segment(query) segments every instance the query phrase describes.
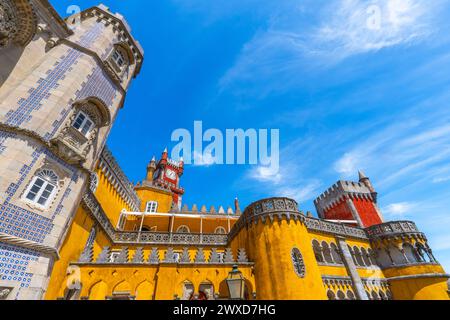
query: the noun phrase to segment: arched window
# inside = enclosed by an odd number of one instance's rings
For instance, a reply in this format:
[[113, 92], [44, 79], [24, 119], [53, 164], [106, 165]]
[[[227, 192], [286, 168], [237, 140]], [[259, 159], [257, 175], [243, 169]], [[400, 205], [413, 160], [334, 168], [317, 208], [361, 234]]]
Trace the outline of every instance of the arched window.
[[330, 289], [327, 291], [327, 294], [328, 300], [336, 300], [336, 296], [334, 292]]
[[369, 248], [367, 252], [368, 252], [368, 257], [371, 263], [371, 265], [377, 265], [375, 254], [373, 250]]
[[214, 300], [214, 287], [212, 283], [208, 281], [204, 282], [202, 282], [199, 287], [199, 300]]
[[149, 201], [148, 203], [147, 201], [146, 208], [145, 212], [148, 213], [156, 213], [157, 211], [158, 206], [158, 202], [154, 201]]
[[356, 259], [355, 254], [352, 248], [348, 245], [349, 254], [350, 253], [352, 258], [355, 265], [357, 266], [359, 265]]
[[322, 249], [318, 241], [317, 240], [313, 240], [312, 245], [313, 245], [313, 249], [317, 262], [322, 263], [324, 262], [324, 259], [322, 253]]
[[297, 248], [293, 248], [291, 254], [292, 261], [293, 263], [294, 269], [296, 273], [299, 277], [303, 278], [305, 277], [305, 273], [306, 271], [304, 262], [303, 257], [299, 249]]
[[331, 243], [330, 248], [332, 257], [333, 257], [334, 262], [338, 264], [342, 264], [343, 262], [341, 256], [337, 247], [335, 243]]
[[331, 252], [330, 248], [327, 242], [323, 241], [322, 244], [322, 250], [324, 258], [327, 263], [334, 263]]
[[94, 127], [94, 120], [88, 115], [84, 112], [79, 110], [72, 125], [75, 129], [79, 131], [83, 136], [88, 137], [90, 132], [91, 132]]
[[407, 243], [406, 243], [404, 244], [403, 245], [403, 249], [407, 259], [409, 263], [419, 263], [420, 261], [418, 254], [415, 249], [411, 244]]
[[346, 296], [344, 292], [340, 290], [338, 290], [337, 295], [337, 300], [345, 300], [346, 298]]
[[347, 293], [347, 299], [350, 300], [356, 300], [355, 294], [350, 290], [348, 290]]
[[227, 234], [227, 232], [224, 227], [219, 226], [219, 227], [216, 228], [214, 232], [216, 234]]
[[182, 300], [192, 300], [194, 292], [194, 287], [192, 283], [188, 281], [185, 281], [183, 284], [183, 291]]
[[125, 56], [123, 51], [117, 48], [113, 51], [112, 57], [112, 61], [114, 61], [119, 68], [123, 68], [125, 65], [127, 60]]
[[129, 67], [136, 61], [133, 54], [126, 43], [121, 43], [115, 45], [113, 50], [108, 60], [110, 64], [116, 73], [120, 78], [124, 78], [124, 74], [127, 78], [128, 76]]
[[429, 259], [427, 254], [426, 253], [424, 246], [421, 243], [417, 243], [419, 244], [416, 244], [416, 248], [420, 258], [421, 263], [422, 262], [429, 262]]
[[179, 227], [178, 227], [176, 232], [179, 233], [190, 233], [190, 229], [187, 226], [183, 225]]
[[38, 172], [31, 182], [24, 194], [24, 199], [28, 202], [44, 209], [47, 208], [50, 203], [55, 195], [58, 187], [58, 177], [54, 171], [45, 169]]
[[379, 295], [376, 291], [372, 291], [371, 296], [373, 301], [374, 300], [381, 300], [380, 296]]
[[402, 252], [395, 246], [390, 246], [389, 248], [389, 252], [392, 259], [395, 265], [403, 265], [407, 263], [406, 259]]
[[365, 248], [361, 248], [361, 253], [363, 261], [366, 267], [367, 266], [371, 266], [372, 264], [369, 258], [368, 253]]
[[357, 265], [361, 266], [365, 266], [361, 253], [361, 252], [358, 247], [355, 246], [353, 249], [355, 258], [357, 262]]

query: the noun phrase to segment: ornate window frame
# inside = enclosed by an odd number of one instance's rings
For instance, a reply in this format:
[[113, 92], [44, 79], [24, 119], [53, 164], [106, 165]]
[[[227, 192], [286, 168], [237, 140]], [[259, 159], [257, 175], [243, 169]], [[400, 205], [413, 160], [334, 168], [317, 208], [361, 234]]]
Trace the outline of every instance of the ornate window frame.
[[[73, 109], [64, 126], [56, 137], [51, 142], [54, 147], [54, 151], [72, 165], [86, 160], [91, 148], [98, 136], [99, 131], [102, 127], [109, 126], [111, 122], [111, 114], [107, 105], [100, 99], [96, 97], [89, 97], [76, 102], [72, 105]], [[83, 114], [89, 117], [93, 124], [88, 134], [84, 134], [74, 126], [75, 121], [80, 114]]]
[[[215, 228], [214, 233], [215, 234], [224, 234], [224, 235], [228, 233], [224, 227], [220, 226], [219, 226]], [[219, 232], [219, 231], [223, 231], [224, 232]]]
[[[53, 170], [44, 168], [37, 171], [34, 175], [30, 182], [27, 186], [21, 197], [23, 202], [27, 203], [29, 206], [43, 210], [45, 210], [49, 208], [53, 202], [58, 192], [60, 187], [59, 182], [59, 177]], [[48, 186], [53, 186], [44, 204], [39, 204], [38, 202], [42, 197]], [[40, 185], [38, 191], [34, 194], [35, 198], [32, 200], [28, 198], [33, 188], [37, 185], [38, 180], [42, 181], [41, 187]]]
[[[122, 41], [122, 42], [115, 43], [107, 59], [107, 62], [112, 69], [121, 81], [128, 78], [130, 69], [136, 62], [135, 56], [127, 43]], [[123, 65], [119, 65], [117, 62], [118, 59], [115, 57], [116, 53], [124, 60]]]
[[291, 250], [291, 258], [293, 265], [294, 270], [297, 275], [301, 278], [304, 278], [306, 274], [306, 268], [303, 257], [299, 249], [295, 247]]

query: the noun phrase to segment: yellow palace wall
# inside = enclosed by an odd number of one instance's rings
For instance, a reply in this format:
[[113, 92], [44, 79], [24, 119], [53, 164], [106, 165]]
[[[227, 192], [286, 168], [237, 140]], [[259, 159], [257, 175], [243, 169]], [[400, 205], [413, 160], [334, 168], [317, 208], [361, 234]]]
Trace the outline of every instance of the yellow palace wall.
[[[320, 271], [315, 259], [306, 227], [302, 222], [292, 220], [288, 222], [286, 219], [279, 220], [276, 216], [273, 223], [268, 221], [249, 224], [247, 228], [242, 228], [238, 234], [231, 242], [231, 246], [234, 250], [239, 247], [246, 247], [250, 261], [255, 262], [254, 273], [258, 299], [265, 300], [276, 300], [280, 299], [289, 300], [327, 300], [326, 293], [323, 285]], [[294, 247], [298, 248], [302, 255], [306, 269], [305, 278], [300, 278], [294, 271], [292, 265], [291, 251]]]

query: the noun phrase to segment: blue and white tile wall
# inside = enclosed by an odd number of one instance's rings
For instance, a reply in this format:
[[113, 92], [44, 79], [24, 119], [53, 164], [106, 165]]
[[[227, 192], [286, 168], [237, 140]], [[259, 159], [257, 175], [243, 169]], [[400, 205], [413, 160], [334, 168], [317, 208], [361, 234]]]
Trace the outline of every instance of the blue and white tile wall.
[[[66, 200], [81, 192], [80, 173], [78, 169], [62, 161], [44, 146], [39, 146], [26, 138], [13, 133], [0, 131], [0, 161], [11, 161], [17, 154], [17, 150], [11, 150], [8, 156], [8, 146], [20, 144], [26, 145], [30, 149], [21, 153], [23, 160], [17, 173], [6, 183], [0, 184], [7, 187], [0, 192], [0, 216], [0, 232], [38, 243], [47, 245], [46, 240], [50, 235], [58, 237], [62, 235], [52, 235], [55, 228], [54, 220], [58, 216], [74, 209], [77, 204]], [[64, 123], [71, 109], [73, 102], [92, 96], [98, 97], [107, 104], [110, 108], [117, 107], [117, 103], [119, 91], [115, 84], [96, 62], [81, 51], [71, 48], [66, 48], [64, 53], [57, 58], [49, 55], [49, 59], [56, 59], [52, 65], [36, 82], [27, 92], [25, 96], [18, 97], [16, 106], [11, 106], [3, 121], [10, 126], [25, 128], [29, 129], [35, 115], [39, 112], [48, 112], [54, 120], [43, 135], [44, 140], [48, 141], [52, 139]], [[65, 184], [58, 202], [52, 205], [53, 212], [49, 212], [44, 216], [24, 206], [17, 200], [20, 196], [19, 192], [29, 183], [30, 174], [36, 170], [38, 165], [44, 158], [58, 164], [66, 172], [70, 172], [69, 181]], [[38, 260], [40, 256], [39, 252], [14, 246], [8, 244], [0, 243], [0, 281], [16, 282], [19, 287], [17, 298], [22, 290], [29, 287], [33, 277], [29, 270], [29, 264]], [[55, 112], [56, 109], [48, 109], [47, 102], [55, 90], [61, 89], [62, 82], [78, 72], [78, 64], [83, 59], [90, 59], [92, 66], [90, 72], [86, 72], [86, 79], [79, 88], [71, 88], [74, 92], [67, 93], [68, 101]], [[105, 26], [100, 23], [93, 23], [77, 41], [79, 45], [86, 47], [92, 47], [105, 30]], [[115, 39], [102, 51], [101, 58], [106, 58], [112, 48], [112, 43]]]

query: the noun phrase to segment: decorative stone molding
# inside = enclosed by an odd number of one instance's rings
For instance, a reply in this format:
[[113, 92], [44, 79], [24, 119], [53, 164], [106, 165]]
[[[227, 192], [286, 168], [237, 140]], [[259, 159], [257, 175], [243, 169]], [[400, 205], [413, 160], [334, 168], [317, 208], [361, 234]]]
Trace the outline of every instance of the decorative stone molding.
[[22, 46], [27, 45], [33, 38], [37, 31], [37, 18], [32, 5], [29, 0], [0, 0], [0, 48], [8, 46], [13, 43]]
[[331, 222], [316, 218], [306, 217], [305, 222], [308, 229], [309, 230], [318, 232], [328, 234], [353, 238], [365, 240], [369, 239], [363, 228], [353, 227], [343, 224]]
[[397, 237], [401, 238], [404, 237], [414, 237], [418, 239], [427, 240], [423, 233], [420, 232], [414, 222], [408, 221], [395, 221], [373, 226], [366, 229], [367, 236], [374, 240]]
[[7, 300], [7, 299], [11, 292], [12, 292], [13, 288], [9, 287], [0, 287], [0, 301], [3, 300]]
[[99, 165], [100, 169], [104, 172], [106, 177], [110, 182], [117, 190], [123, 199], [130, 205], [131, 209], [138, 212], [141, 204], [140, 200], [133, 188], [132, 183], [128, 179], [107, 147], [106, 146], [101, 154]]
[[130, 260], [128, 247], [121, 247], [120, 252], [113, 250], [108, 246], [103, 248], [100, 254], [94, 260], [92, 246], [86, 248], [81, 255], [77, 262], [73, 263], [75, 265], [119, 265], [123, 266], [128, 265], [155, 265], [166, 264], [189, 265], [212, 265], [216, 266], [225, 265], [243, 265], [241, 266], [254, 265], [248, 259], [244, 248], [237, 249], [239, 258], [237, 262], [234, 260], [231, 248], [226, 248], [223, 260], [216, 248], [212, 248], [207, 262], [204, 249], [199, 246], [192, 261], [188, 247], [184, 247], [180, 257], [173, 247], [167, 247], [164, 254], [164, 259], [160, 261], [160, 251], [157, 247], [153, 247], [150, 252], [148, 260], [144, 261], [144, 247], [137, 247], [134, 257]]
[[252, 224], [256, 224], [261, 221], [263, 223], [269, 222], [273, 223], [276, 216], [280, 222], [283, 218], [288, 221], [292, 220], [304, 223], [306, 217], [299, 211], [297, 202], [291, 199], [285, 198], [270, 198], [255, 202], [249, 205], [233, 227], [229, 235], [229, 241], [234, 238], [242, 228], [246, 227]]
[[199, 263], [204, 263], [206, 262], [203, 250], [203, 248], [198, 248], [197, 252], [196, 253], [194, 262], [198, 264]]
[[1, 242], [24, 248], [31, 249], [39, 252], [43, 254], [51, 256], [57, 260], [59, 259], [59, 254], [58, 250], [52, 247], [43, 245], [38, 243], [17, 237], [4, 233], [0, 233], [0, 242]]
[[114, 29], [118, 33], [121, 42], [127, 44], [136, 62], [136, 66], [134, 74], [135, 77], [139, 73], [142, 65], [143, 59], [143, 50], [139, 43], [133, 39], [128, 26], [121, 16], [112, 14], [106, 6], [100, 5], [86, 10], [81, 13], [81, 19], [82, 21], [89, 18], [96, 17], [98, 21], [102, 21], [106, 25], [112, 24]]
[[136, 250], [135, 254], [132, 260], [132, 263], [137, 264], [143, 263], [144, 261], [144, 256], [143, 247], [138, 247]]
[[94, 250], [93, 249], [93, 245], [89, 245], [91, 246], [87, 246], [83, 251], [79, 259], [79, 262], [84, 263], [89, 263], [93, 261]]
[[[96, 139], [100, 128], [107, 126], [111, 123], [111, 115], [109, 110], [105, 103], [96, 97], [88, 97], [88, 98], [78, 101], [73, 104], [73, 109], [64, 126], [55, 138], [50, 141], [54, 151], [67, 162], [71, 164], [84, 163], [86, 160], [89, 152]], [[88, 116], [93, 122], [93, 127], [90, 132], [86, 135], [83, 134], [72, 125], [80, 112], [82, 112]]]
[[158, 248], [154, 247], [153, 247], [149, 257], [149, 263], [152, 264], [159, 264], [160, 261]]

